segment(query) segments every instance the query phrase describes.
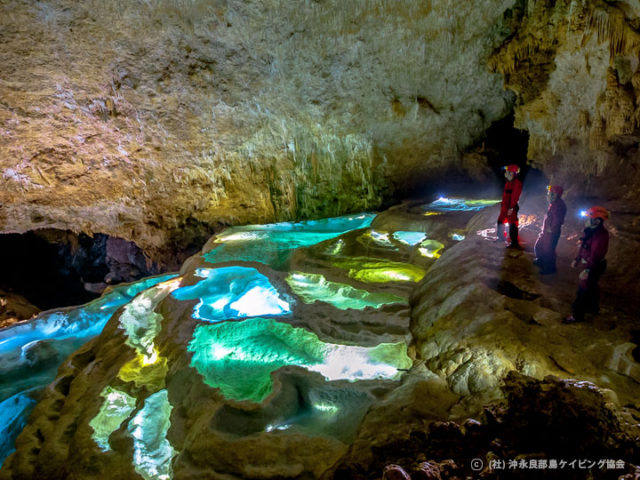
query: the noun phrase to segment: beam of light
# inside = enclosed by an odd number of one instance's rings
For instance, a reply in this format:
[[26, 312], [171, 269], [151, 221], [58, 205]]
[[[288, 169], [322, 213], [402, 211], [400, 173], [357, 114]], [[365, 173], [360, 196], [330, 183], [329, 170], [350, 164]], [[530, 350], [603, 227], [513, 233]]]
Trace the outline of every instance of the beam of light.
[[196, 273], [202, 280], [191, 286], [186, 286], [173, 291], [173, 297], [181, 301], [200, 300], [194, 308], [193, 317], [197, 319], [212, 322], [217, 322], [231, 319], [252, 317], [264, 315], [285, 315], [291, 312], [290, 305], [270, 282], [267, 277], [254, 268], [232, 266], [234, 267], [208, 268], [198, 269]]
[[109, 443], [109, 438], [112, 433], [118, 429], [124, 420], [126, 420], [135, 408], [136, 399], [124, 392], [110, 386], [106, 386], [99, 395], [104, 399], [98, 414], [88, 424], [93, 430], [92, 438], [103, 452], [111, 450]]
[[133, 463], [136, 472], [146, 480], [168, 480], [172, 478], [172, 468], [171, 461], [177, 452], [173, 448], [166, 437], [170, 424], [170, 418], [172, 407], [168, 400], [167, 390], [161, 390], [148, 397], [145, 401], [144, 406], [129, 423], [127, 428], [133, 439]]
[[220, 390], [225, 397], [237, 400], [248, 400], [261, 403], [272, 391], [271, 373], [286, 365], [296, 365], [321, 374], [328, 380], [340, 380], [397, 379], [401, 374], [400, 369], [409, 368], [412, 363], [407, 354], [406, 343], [383, 344], [373, 347], [363, 347], [333, 344], [321, 341], [315, 333], [271, 319], [253, 318], [238, 322], [226, 322], [215, 324], [201, 324], [196, 327], [193, 338], [187, 349], [193, 353], [191, 365], [204, 377], [205, 383]]
[[386, 293], [374, 293], [352, 287], [346, 284], [328, 281], [323, 275], [298, 272], [292, 272], [286, 279], [293, 292], [301, 298], [304, 302], [310, 304], [320, 300], [342, 310], [351, 309], [361, 310], [367, 307], [379, 308], [385, 304], [406, 303], [406, 299], [397, 295]]

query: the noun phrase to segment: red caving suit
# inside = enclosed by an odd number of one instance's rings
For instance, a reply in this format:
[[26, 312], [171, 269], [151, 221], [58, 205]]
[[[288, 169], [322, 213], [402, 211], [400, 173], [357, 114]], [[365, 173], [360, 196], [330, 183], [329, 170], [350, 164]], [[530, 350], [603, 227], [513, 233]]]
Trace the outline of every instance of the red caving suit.
[[[514, 178], [513, 180], [507, 181], [504, 187], [500, 213], [498, 219], [498, 223], [508, 223], [511, 225], [517, 225], [518, 201], [522, 191], [522, 183], [518, 178]], [[507, 215], [508, 209], [512, 209], [511, 215]]]

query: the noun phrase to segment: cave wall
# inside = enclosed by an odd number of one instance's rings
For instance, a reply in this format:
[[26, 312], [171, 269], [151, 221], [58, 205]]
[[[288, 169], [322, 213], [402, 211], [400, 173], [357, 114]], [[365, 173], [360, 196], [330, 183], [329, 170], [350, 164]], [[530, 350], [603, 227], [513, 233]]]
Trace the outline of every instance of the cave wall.
[[488, 70], [487, 57], [509, 34], [501, 19], [514, 0], [485, 0], [473, 2], [368, 0], [354, 3], [335, 0], [293, 2], [220, 0], [206, 2], [177, 0], [88, 2], [12, 0], [0, 3], [0, 99], [0, 232], [20, 232], [40, 228], [104, 233], [133, 241], [156, 258], [171, 250], [200, 244], [221, 225], [323, 216], [374, 208], [448, 169], [476, 174], [484, 164], [461, 154], [495, 121], [512, 108], [512, 93], [503, 89], [501, 75]]
[[[530, 137], [528, 155], [530, 163], [544, 171], [555, 182], [565, 184], [574, 195], [596, 197], [601, 202], [609, 200], [632, 201], [636, 207], [635, 197], [640, 178], [638, 148], [640, 140], [640, 73], [638, 69], [640, 48], [640, 3], [634, 0], [616, 2], [560, 0], [528, 1], [518, 1], [505, 17], [505, 23], [513, 33], [490, 58], [491, 67], [505, 75], [505, 87], [516, 92], [515, 127], [528, 130]], [[623, 214], [629, 208], [616, 207]]]

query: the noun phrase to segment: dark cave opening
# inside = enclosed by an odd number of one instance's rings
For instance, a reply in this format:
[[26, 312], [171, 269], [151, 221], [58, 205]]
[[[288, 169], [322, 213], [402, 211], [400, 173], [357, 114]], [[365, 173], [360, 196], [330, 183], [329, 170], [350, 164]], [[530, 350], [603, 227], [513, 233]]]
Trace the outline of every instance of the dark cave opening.
[[527, 165], [527, 158], [529, 134], [526, 130], [521, 130], [514, 127], [514, 113], [512, 112], [503, 118], [492, 123], [481, 138], [467, 149], [467, 154], [478, 155], [484, 158], [485, 171], [477, 174], [474, 179], [467, 170], [455, 170], [443, 172], [440, 178], [414, 182], [416, 186], [408, 188], [407, 198], [411, 200], [421, 200], [427, 197], [454, 196], [462, 196], [470, 194], [487, 198], [500, 198], [504, 182], [504, 166], [515, 163], [521, 167], [519, 178], [523, 181], [525, 189], [530, 188], [544, 188], [547, 184], [547, 179], [540, 170]]
[[0, 290], [21, 295], [34, 305], [43, 310], [66, 306], [82, 304], [97, 298], [108, 285], [132, 281], [159, 272], [156, 264], [150, 261], [134, 243], [123, 239], [99, 233], [92, 236], [54, 229], [42, 229], [20, 234], [1, 234], [0, 240]]
[[521, 170], [518, 176], [523, 183], [524, 190], [544, 192], [548, 182], [547, 177], [538, 169], [527, 164], [527, 158], [529, 138], [528, 131], [515, 128], [514, 123], [515, 119], [513, 111], [503, 118], [493, 123], [486, 132], [485, 137], [475, 146], [487, 159], [488, 164], [498, 181], [501, 192], [504, 179], [504, 166], [511, 164], [518, 164]]
[[494, 122], [487, 130], [484, 137], [474, 146], [486, 157], [489, 165], [498, 175], [502, 176], [502, 167], [506, 165], [514, 163], [520, 165], [522, 169], [522, 174], [526, 173], [526, 165], [529, 137], [529, 133], [525, 130], [521, 130], [514, 127], [514, 113], [512, 112], [503, 118]]

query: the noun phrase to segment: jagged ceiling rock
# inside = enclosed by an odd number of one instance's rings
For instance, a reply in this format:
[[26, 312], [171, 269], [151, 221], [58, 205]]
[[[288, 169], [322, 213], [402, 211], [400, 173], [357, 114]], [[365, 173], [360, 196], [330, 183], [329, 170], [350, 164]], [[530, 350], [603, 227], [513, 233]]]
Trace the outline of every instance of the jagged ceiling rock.
[[445, 170], [466, 170], [472, 175], [484, 165], [462, 160], [461, 152], [510, 109], [512, 94], [503, 90], [500, 75], [488, 71], [487, 57], [509, 32], [498, 22], [514, 0], [402, 2], [370, 0], [354, 3], [338, 1], [197, 1], [73, 2], [62, 0], [35, 3], [15, 0], [0, 5], [0, 30], [2, 38], [0, 93], [0, 169], [0, 231], [17, 233], [40, 227], [104, 233], [134, 241], [149, 253], [206, 239], [217, 226], [319, 216], [375, 208], [388, 199]]
[[550, 1], [518, 1], [504, 21], [514, 33], [492, 56], [490, 62], [495, 69], [503, 73], [506, 87], [517, 93], [515, 126], [528, 130], [530, 136], [528, 159], [556, 182], [572, 187], [576, 193], [611, 198], [635, 199], [635, 186], [640, 178], [637, 165], [640, 136], [640, 76], [638, 53], [640, 49], [640, 10], [637, 1], [606, 2], [601, 0], [579, 1], [570, 0]]

